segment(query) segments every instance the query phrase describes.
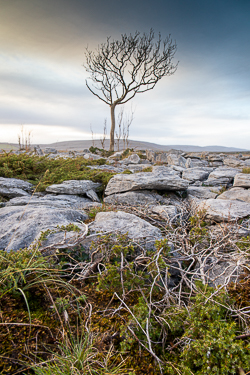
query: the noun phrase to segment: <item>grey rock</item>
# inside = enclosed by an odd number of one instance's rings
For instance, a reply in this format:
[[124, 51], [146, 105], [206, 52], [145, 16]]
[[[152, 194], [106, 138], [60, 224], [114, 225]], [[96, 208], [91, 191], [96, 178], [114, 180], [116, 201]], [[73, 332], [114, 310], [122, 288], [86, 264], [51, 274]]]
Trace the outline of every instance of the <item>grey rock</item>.
[[154, 246], [155, 240], [163, 238], [160, 230], [150, 224], [144, 220], [140, 218], [135, 215], [127, 213], [120, 211], [115, 212], [101, 212], [97, 214], [94, 222], [89, 228], [91, 233], [102, 233], [109, 232], [116, 233], [127, 234], [130, 239], [144, 243], [147, 248], [153, 248]]
[[109, 195], [108, 197], [104, 198], [104, 202], [110, 204], [121, 204], [133, 206], [143, 206], [151, 204], [157, 204], [157, 203], [162, 201], [162, 196], [156, 193], [154, 193], [144, 190], [146, 191], [130, 191], [125, 193]]
[[153, 163], [156, 161], [156, 157], [157, 155], [155, 151], [151, 150], [146, 150], [146, 156], [149, 161]]
[[164, 175], [174, 175], [179, 176], [181, 175], [180, 170], [181, 167], [176, 166], [170, 167], [161, 165], [159, 166], [157, 165], [152, 167], [152, 173]]
[[202, 182], [202, 186], [219, 187], [219, 188], [226, 187], [229, 185], [232, 180], [231, 178], [227, 178], [223, 177], [225, 178], [210, 178], [207, 180]]
[[42, 156], [43, 154], [43, 152], [39, 145], [35, 146], [34, 147], [34, 151], [36, 155]]
[[55, 148], [47, 147], [44, 149], [44, 154], [57, 154], [58, 152]]
[[48, 229], [54, 229], [58, 226], [65, 226], [71, 223], [78, 226], [79, 222], [87, 219], [87, 215], [84, 213], [76, 210], [46, 206], [35, 207], [31, 206], [23, 207], [13, 206], [11, 207], [5, 207], [0, 209], [0, 220], [1, 224], [0, 229], [0, 249], [7, 250], [17, 250], [21, 248], [29, 247], [33, 241], [37, 240], [40, 236], [41, 231], [45, 231]]
[[126, 175], [128, 174], [118, 174], [114, 176], [110, 179], [106, 188], [105, 193], [107, 195], [129, 191], [139, 190], [144, 189], [149, 190], [153, 189], [160, 190], [186, 190], [189, 185], [187, 181], [182, 179], [173, 173], [160, 172], [141, 172], [134, 174]]
[[223, 162], [223, 160], [222, 156], [214, 154], [210, 154], [212, 155], [208, 155], [208, 157], [207, 157], [210, 162]]
[[81, 210], [87, 208], [95, 206], [100, 208], [101, 204], [99, 203], [94, 203], [89, 199], [75, 195], [59, 195], [47, 194], [43, 196], [32, 195], [34, 196], [13, 198], [6, 202], [6, 206], [27, 206], [25, 205], [34, 206], [44, 206], [44, 205], [52, 207], [65, 208], [69, 208]]
[[186, 164], [187, 160], [183, 157], [176, 154], [169, 154], [167, 157], [168, 166], [169, 165], [174, 165], [179, 166], [185, 168], [186, 168]]
[[133, 155], [129, 155], [127, 159], [129, 160], [130, 164], [139, 164], [140, 161], [140, 157], [136, 154], [131, 154]]
[[240, 219], [246, 217], [250, 215], [250, 204], [245, 202], [233, 200], [213, 199], [209, 199], [199, 203], [198, 210], [205, 210], [206, 214], [205, 215], [207, 219], [212, 220], [216, 222], [229, 221]]
[[231, 180], [232, 182], [237, 173], [241, 172], [240, 171], [239, 169], [227, 167], [218, 167], [220, 168], [216, 168], [213, 172], [210, 173], [209, 178], [210, 179], [221, 179], [226, 178]]
[[208, 178], [209, 174], [210, 173], [202, 169], [194, 168], [190, 168], [184, 171], [183, 170], [182, 177], [184, 179], [186, 179], [190, 181], [195, 181], [197, 180], [202, 181]]
[[237, 200], [242, 201], [249, 203], [250, 203], [250, 190], [242, 188], [235, 187], [231, 189], [222, 193], [222, 194], [217, 197], [217, 199], [218, 199]]
[[199, 199], [215, 199], [217, 196], [219, 192], [219, 189], [217, 188], [205, 187], [200, 186], [200, 187], [189, 186], [187, 190], [187, 195], [190, 196], [190, 195], [195, 197]]
[[236, 187], [250, 188], [250, 174], [238, 173], [235, 177], [233, 186]]
[[232, 157], [228, 157], [223, 160], [224, 165], [235, 168], [239, 167], [243, 167], [244, 166], [244, 162], [236, 158]]
[[[101, 183], [95, 183], [89, 180], [67, 180], [60, 184], [55, 184], [50, 186], [46, 188], [46, 192], [60, 194], [79, 195], [83, 195], [87, 194], [87, 192], [92, 190], [96, 191], [101, 187]], [[89, 195], [93, 197], [93, 193], [90, 192]]]
[[100, 200], [98, 196], [94, 190], [92, 189], [86, 191], [86, 196], [92, 200], [94, 202], [100, 202]]
[[246, 159], [244, 162], [244, 166], [246, 167], [250, 167], [250, 159]]
[[155, 206], [150, 206], [150, 211], [153, 213], [158, 215], [163, 219], [168, 221], [176, 217], [178, 213], [178, 212], [176, 207], [172, 205], [153, 205]]
[[17, 197], [25, 196], [29, 196], [31, 192], [34, 187], [31, 183], [21, 180], [13, 178], [8, 178], [0, 177], [0, 195], [10, 198]]
[[146, 168], [149, 168], [153, 166], [150, 164], [136, 164], [132, 165], [130, 164], [127, 168], [132, 172], [142, 171]]
[[90, 153], [86, 153], [83, 157], [85, 158], [83, 159], [90, 160], [96, 160], [104, 158], [100, 156], [99, 155]]
[[157, 155], [155, 160], [157, 161], [155, 162], [168, 163], [168, 154], [164, 153], [159, 153], [161, 154]]

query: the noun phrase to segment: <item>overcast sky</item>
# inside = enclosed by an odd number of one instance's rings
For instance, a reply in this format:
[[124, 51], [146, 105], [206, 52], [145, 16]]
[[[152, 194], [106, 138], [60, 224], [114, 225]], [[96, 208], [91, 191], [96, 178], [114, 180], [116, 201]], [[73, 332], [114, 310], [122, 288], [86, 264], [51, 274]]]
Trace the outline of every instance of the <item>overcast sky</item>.
[[176, 73], [169, 77], [164, 77], [153, 90], [137, 96], [123, 108], [128, 115], [131, 111], [131, 103], [134, 109], [134, 118], [130, 131], [130, 139], [147, 141], [161, 144], [214, 145], [250, 148], [250, 0], [242, 0], [101, 0], [0, 0], [0, 142], [17, 142], [17, 136], [23, 124], [26, 132], [32, 131], [32, 142], [37, 143], [49, 143], [57, 141], [91, 139], [90, 125], [98, 140], [102, 134], [105, 117], [110, 127], [110, 111], [108, 106], [90, 93], [86, 87], [85, 82], [87, 75], [83, 66], [86, 45], [93, 50], [109, 36], [113, 39], [119, 39], [121, 34], [134, 34], [136, 30], [147, 33], [152, 27], [157, 35], [160, 31], [163, 37], [170, 35], [177, 44], [177, 51], [173, 62], [180, 61]]

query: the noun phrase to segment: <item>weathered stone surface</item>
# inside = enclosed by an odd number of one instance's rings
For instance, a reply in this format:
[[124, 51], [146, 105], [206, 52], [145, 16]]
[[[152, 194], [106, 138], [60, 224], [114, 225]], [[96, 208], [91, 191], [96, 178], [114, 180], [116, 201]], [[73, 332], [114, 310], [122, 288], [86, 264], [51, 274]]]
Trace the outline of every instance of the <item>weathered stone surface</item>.
[[208, 166], [208, 162], [205, 160], [194, 159], [190, 159], [191, 161], [186, 163], [186, 168], [201, 168], [206, 167]]
[[[89, 191], [94, 190], [92, 191], [96, 191], [101, 187], [101, 183], [95, 183], [89, 180], [67, 180], [60, 184], [55, 184], [50, 186], [46, 188], [46, 191], [50, 193], [64, 194], [75, 195], [84, 195]], [[91, 196], [93, 195], [90, 191], [89, 195]]]
[[146, 156], [149, 161], [154, 163], [156, 160], [156, 155], [155, 151], [151, 150], [146, 150]]
[[156, 174], [169, 175], [174, 175], [179, 176], [181, 175], [180, 170], [181, 167], [176, 166], [170, 167], [162, 165], [155, 165], [157, 166], [152, 166], [152, 172]]
[[95, 160], [102, 159], [102, 157], [96, 154], [88, 153], [86, 153], [83, 157], [85, 158], [83, 159], [90, 160]]
[[44, 149], [44, 154], [57, 154], [58, 152], [55, 148], [47, 147]]
[[160, 190], [186, 190], [188, 186], [187, 180], [184, 180], [177, 176], [173, 173], [168, 173], [160, 171], [158, 172], [141, 172], [134, 174], [127, 175], [125, 174], [119, 174], [112, 177], [109, 182], [106, 188], [105, 193], [107, 195], [129, 191], [139, 190], [144, 189], [149, 190], [153, 189]]
[[186, 179], [190, 181], [195, 181], [197, 180], [202, 181], [208, 178], [209, 174], [210, 173], [202, 169], [196, 168], [190, 168], [188, 169], [183, 171], [182, 176], [183, 179]]
[[198, 210], [206, 210], [206, 218], [215, 221], [215, 222], [228, 221], [234, 220], [246, 217], [250, 215], [250, 204], [245, 202], [233, 200], [213, 199], [209, 199], [199, 203]]
[[160, 153], [160, 154], [156, 156], [156, 162], [167, 163], [168, 163], [168, 154], [164, 153]]
[[139, 164], [140, 160], [140, 157], [136, 154], [132, 154], [130, 155], [125, 159], [121, 160], [121, 163], [124, 164], [128, 165], [129, 164]]
[[250, 203], [250, 190], [242, 188], [235, 187], [225, 192], [224, 192], [217, 197], [217, 199], [221, 199], [236, 200], [243, 201], [249, 203]]
[[235, 168], [239, 167], [243, 167], [244, 166], [244, 162], [234, 157], [228, 157], [224, 159], [223, 162], [224, 165]]
[[167, 157], [168, 166], [169, 165], [175, 165], [180, 166], [184, 168], [186, 168], [186, 164], [187, 160], [183, 157], [179, 155], [173, 154], [169, 154]]
[[134, 173], [136, 171], [143, 171], [143, 169], [152, 167], [152, 165], [150, 164], [133, 164], [135, 165], [129, 164], [131, 165], [128, 165], [127, 169], [128, 169]]
[[155, 205], [150, 207], [150, 211], [158, 215], [163, 219], [168, 221], [174, 218], [178, 213], [177, 209], [175, 206], [171, 205]]
[[127, 213], [120, 211], [115, 212], [101, 212], [97, 214], [94, 223], [89, 228], [91, 233], [108, 232], [118, 232], [122, 234], [127, 234], [130, 239], [144, 241], [145, 239], [147, 243], [147, 247], [153, 247], [154, 243], [156, 239], [161, 239], [162, 237], [161, 231], [144, 220], [140, 218], [135, 215]]
[[209, 179], [202, 182], [203, 187], [204, 186], [217, 187], [223, 188], [221, 187], [227, 187], [230, 183], [233, 180], [230, 178], [209, 178]]
[[230, 179], [231, 182], [236, 175], [236, 174], [240, 172], [240, 170], [235, 168], [225, 167], [218, 167], [220, 168], [216, 168], [213, 172], [210, 173], [209, 178], [210, 179], [221, 179], [226, 178]]
[[104, 198], [104, 202], [110, 204], [121, 204], [133, 206], [139, 206], [143, 205], [143, 206], [151, 204], [157, 204], [157, 203], [162, 201], [162, 196], [156, 193], [153, 193], [149, 191], [143, 190], [145, 191], [131, 191], [124, 193], [119, 194], [119, 193], [107, 196], [108, 197]]
[[199, 199], [215, 199], [219, 192], [219, 189], [217, 188], [205, 187], [200, 186], [200, 187], [189, 186], [187, 190], [187, 195], [189, 196], [193, 196]]
[[39, 238], [40, 232], [49, 229], [54, 229], [58, 226], [65, 226], [71, 223], [78, 225], [79, 221], [83, 221], [87, 219], [87, 215], [85, 213], [75, 210], [63, 208], [60, 209], [55, 207], [45, 206], [36, 207], [32, 206], [22, 207], [13, 206], [11, 207], [5, 207], [0, 209], [0, 220], [1, 224], [0, 229], [0, 248], [8, 251], [12, 249], [16, 250], [27, 247], [35, 240]]
[[25, 196], [29, 196], [31, 192], [34, 187], [31, 183], [21, 180], [13, 178], [8, 178], [0, 177], [0, 195], [10, 198], [17, 197]]
[[47, 194], [40, 197], [35, 195], [26, 197], [21, 197], [10, 199], [7, 203], [6, 201], [6, 206], [24, 206], [28, 204], [34, 206], [45, 206], [43, 205], [54, 207], [62, 208], [83, 209], [96, 206], [96, 207], [100, 207], [102, 204], [95, 202], [90, 201], [92, 200], [74, 195], [57, 195]]
[[236, 187], [250, 188], [250, 174], [238, 173], [235, 177], [233, 186]]

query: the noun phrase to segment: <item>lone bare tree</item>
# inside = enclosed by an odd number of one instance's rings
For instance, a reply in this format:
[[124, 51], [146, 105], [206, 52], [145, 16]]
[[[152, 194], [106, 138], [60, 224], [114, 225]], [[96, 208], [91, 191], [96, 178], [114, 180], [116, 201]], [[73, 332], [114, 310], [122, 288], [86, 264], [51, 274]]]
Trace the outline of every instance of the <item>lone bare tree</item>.
[[175, 54], [177, 46], [169, 36], [162, 41], [160, 32], [158, 38], [154, 43], [154, 32], [151, 28], [149, 34], [136, 32], [135, 35], [121, 35], [121, 40], [115, 40], [111, 41], [109, 36], [106, 42], [100, 45], [95, 52], [90, 51], [87, 46], [85, 54], [86, 60], [84, 66], [88, 73], [90, 73], [90, 78], [93, 82], [92, 89], [89, 85], [88, 80], [86, 80], [86, 85], [91, 92], [101, 100], [110, 106], [111, 116], [110, 143], [110, 151], [114, 151], [115, 115], [115, 106], [125, 103], [132, 99], [136, 94], [145, 92], [154, 88], [156, 84], [162, 77], [171, 75], [175, 73], [178, 63], [173, 65], [172, 60]]

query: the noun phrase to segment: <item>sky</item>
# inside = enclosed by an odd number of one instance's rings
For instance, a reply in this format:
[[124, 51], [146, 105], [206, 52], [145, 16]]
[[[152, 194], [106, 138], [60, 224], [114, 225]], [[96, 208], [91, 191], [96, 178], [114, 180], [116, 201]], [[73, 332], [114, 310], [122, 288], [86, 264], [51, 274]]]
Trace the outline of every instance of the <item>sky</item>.
[[[91, 128], [95, 139], [102, 137], [105, 119], [107, 119], [108, 133], [110, 125], [110, 107], [101, 101], [88, 90], [85, 84], [88, 74], [84, 67], [86, 46], [93, 51], [109, 37], [113, 40], [120, 40], [121, 34], [148, 33], [152, 27], [156, 35], [160, 32], [163, 39], [170, 34], [178, 46], [173, 62], [179, 65], [174, 75], [163, 77], [151, 91], [137, 95], [125, 105], [124, 110], [128, 117], [134, 112], [134, 118], [130, 128], [130, 139], [145, 141], [167, 145], [196, 145], [200, 146], [217, 145], [250, 149], [250, 0], [242, 0], [113, 0], [0, 0], [0, 142], [17, 143], [22, 128], [26, 136], [30, 131], [32, 143], [50, 143], [58, 141], [92, 139]], [[115, 110], [118, 117], [120, 108]]]

